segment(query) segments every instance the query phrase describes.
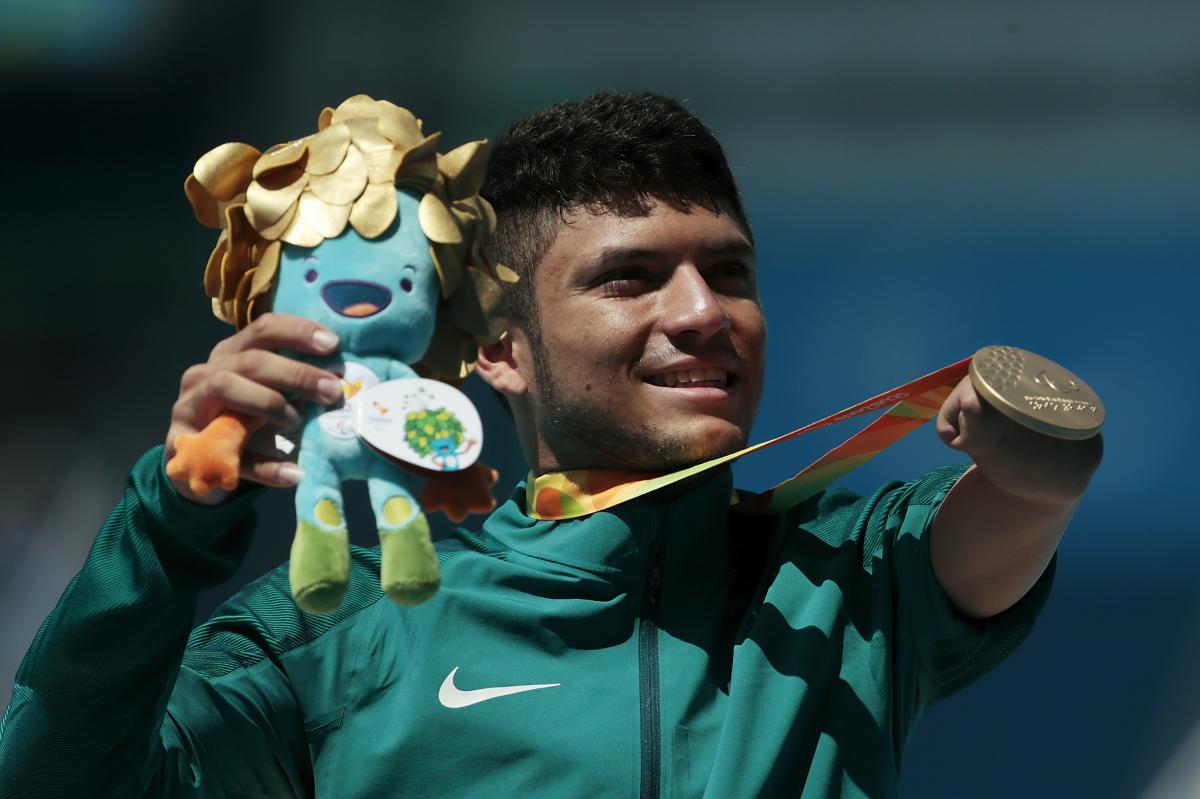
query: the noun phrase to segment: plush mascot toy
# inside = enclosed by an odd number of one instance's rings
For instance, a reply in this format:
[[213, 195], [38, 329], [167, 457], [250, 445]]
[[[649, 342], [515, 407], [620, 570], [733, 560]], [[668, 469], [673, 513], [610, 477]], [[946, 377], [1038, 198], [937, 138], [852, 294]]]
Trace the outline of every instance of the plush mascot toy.
[[[240, 142], [221, 145], [200, 158], [184, 188], [199, 221], [222, 230], [203, 277], [216, 316], [240, 329], [268, 310], [307, 316], [340, 335], [339, 352], [311, 363], [342, 376], [344, 401], [336, 407], [309, 405], [300, 441], [299, 464], [305, 475], [296, 492], [297, 528], [288, 568], [296, 603], [309, 612], [330, 612], [340, 604], [349, 576], [348, 538], [340, 486], [346, 480], [366, 480], [379, 532], [382, 588], [395, 601], [414, 605], [430, 597], [440, 584], [438, 567], [422, 507], [442, 507], [452, 517], [490, 507], [494, 471], [475, 461], [481, 442], [478, 416], [468, 399], [448, 384], [461, 382], [473, 367], [478, 345], [497, 341], [506, 326], [498, 312], [502, 282], [517, 280], [514, 271], [488, 261], [480, 247], [496, 223], [491, 207], [479, 194], [488, 154], [486, 141], [468, 143], [443, 156], [436, 153], [439, 134], [423, 135], [420, 121], [404, 108], [360, 94], [321, 114], [316, 134], [261, 151]], [[228, 490], [237, 485], [240, 454], [257, 423], [236, 413], [224, 413], [196, 436], [180, 436], [167, 473], [202, 494], [218, 486]], [[413, 471], [428, 477], [419, 505], [412, 488]]]

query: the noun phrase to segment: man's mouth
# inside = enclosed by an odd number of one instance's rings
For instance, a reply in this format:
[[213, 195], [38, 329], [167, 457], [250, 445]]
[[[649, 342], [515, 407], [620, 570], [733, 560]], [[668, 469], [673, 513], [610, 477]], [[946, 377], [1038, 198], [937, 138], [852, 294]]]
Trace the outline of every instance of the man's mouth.
[[732, 380], [726, 369], [713, 367], [715, 368], [689, 369], [654, 374], [646, 377], [645, 381], [653, 385], [671, 388], [727, 388]]

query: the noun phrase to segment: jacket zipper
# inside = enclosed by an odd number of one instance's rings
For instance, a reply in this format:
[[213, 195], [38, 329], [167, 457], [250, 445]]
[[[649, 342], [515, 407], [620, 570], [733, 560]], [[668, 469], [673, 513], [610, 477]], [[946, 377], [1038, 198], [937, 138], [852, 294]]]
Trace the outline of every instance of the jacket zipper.
[[658, 632], [656, 613], [662, 581], [661, 567], [656, 556], [650, 570], [643, 608], [638, 640], [639, 662], [641, 745], [641, 778], [639, 796], [643, 799], [660, 799], [661, 762], [661, 714], [660, 710]]

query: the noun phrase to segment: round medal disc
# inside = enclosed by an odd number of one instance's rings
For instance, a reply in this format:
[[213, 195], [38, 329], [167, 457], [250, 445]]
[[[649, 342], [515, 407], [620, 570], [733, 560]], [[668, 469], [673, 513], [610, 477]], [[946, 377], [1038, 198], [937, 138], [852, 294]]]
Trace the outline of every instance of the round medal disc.
[[972, 357], [969, 370], [973, 385], [981, 397], [997, 410], [1023, 426], [1040, 433], [1062, 439], [1080, 440], [1090, 438], [1099, 432], [1105, 418], [1105, 409], [1098, 396], [1078, 377], [1060, 365], [1033, 353], [1011, 346], [989, 346], [981, 349]]

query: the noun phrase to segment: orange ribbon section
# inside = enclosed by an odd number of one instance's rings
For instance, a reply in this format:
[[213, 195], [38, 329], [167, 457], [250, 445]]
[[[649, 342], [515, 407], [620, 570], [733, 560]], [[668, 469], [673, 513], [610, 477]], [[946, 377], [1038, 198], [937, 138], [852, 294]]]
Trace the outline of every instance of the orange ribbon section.
[[827, 426], [885, 408], [886, 412], [862, 430], [792, 477], [764, 493], [741, 500], [737, 507], [750, 512], [768, 512], [794, 506], [822, 490], [933, 417], [956, 384], [967, 374], [970, 358], [966, 358], [819, 420], [768, 441], [670, 473], [658, 474], [620, 470], [578, 470], [531, 476], [527, 484], [527, 515], [537, 519], [555, 520], [575, 518], [603, 510], [755, 452]]

